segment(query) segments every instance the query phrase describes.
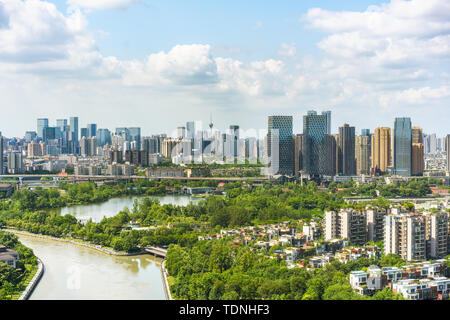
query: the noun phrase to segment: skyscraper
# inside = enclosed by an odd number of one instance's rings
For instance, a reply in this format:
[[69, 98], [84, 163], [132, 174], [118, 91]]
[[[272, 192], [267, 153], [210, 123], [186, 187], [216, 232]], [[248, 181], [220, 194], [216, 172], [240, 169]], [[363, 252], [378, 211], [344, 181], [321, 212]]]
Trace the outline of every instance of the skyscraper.
[[4, 169], [3, 156], [3, 151], [4, 139], [2, 135], [0, 133], [0, 174], [4, 174], [3, 167]]
[[89, 136], [89, 132], [88, 128], [81, 128], [80, 131], [80, 147], [81, 145], [81, 140], [84, 136], [84, 138], [88, 138]]
[[299, 171], [302, 170], [303, 166], [303, 134], [297, 134], [294, 138], [294, 170], [295, 176], [299, 176]]
[[412, 165], [411, 174], [417, 176], [423, 175], [424, 167], [424, 154], [423, 133], [422, 128], [415, 126], [412, 129]]
[[356, 136], [355, 141], [355, 147], [356, 169], [356, 174], [359, 175], [363, 174], [365, 175], [370, 174], [370, 137], [366, 135], [362, 135], [360, 136]]
[[422, 143], [423, 145], [423, 132], [422, 128], [421, 128], [417, 126], [413, 126], [412, 129], [412, 143]]
[[331, 134], [331, 111], [324, 111], [323, 110], [322, 115], [325, 115], [327, 120], [327, 129], [326, 134]]
[[357, 174], [356, 173], [355, 145], [355, 127], [351, 127], [347, 124], [343, 124], [345, 126], [339, 127], [339, 131], [338, 162], [338, 172], [344, 175], [348, 176]]
[[64, 131], [64, 127], [68, 125], [67, 120], [68, 119], [57, 119], [56, 122], [56, 126], [60, 128], [61, 131]]
[[303, 147], [303, 170], [310, 175], [318, 175], [323, 174], [327, 171], [329, 158], [327, 160], [326, 136], [328, 120], [327, 119], [327, 115], [318, 115], [316, 111], [309, 111], [303, 118], [303, 134], [304, 138]]
[[102, 147], [107, 144], [111, 144], [111, 134], [109, 130], [107, 129], [98, 129], [97, 132], [97, 144]]
[[372, 141], [371, 146], [372, 150], [371, 154], [372, 154], [371, 168], [372, 174], [381, 174], [387, 172], [387, 168], [391, 162], [391, 128], [387, 127], [380, 127], [375, 129], [375, 132], [372, 136]]
[[370, 129], [361, 129], [361, 136], [371, 136], [370, 131]]
[[70, 117], [70, 133], [69, 137], [70, 143], [70, 152], [74, 154], [78, 154], [78, 149], [79, 143], [78, 145], [79, 138], [78, 121], [78, 117]]
[[411, 122], [410, 118], [396, 118], [394, 125], [394, 147], [393, 149], [394, 161], [393, 165], [395, 174], [400, 175], [407, 176], [411, 176], [412, 168], [412, 131]]
[[232, 143], [231, 152], [232, 152], [231, 156], [234, 157], [234, 161], [236, 162], [238, 154], [238, 150], [239, 132], [239, 126], [237, 125], [230, 125], [229, 130], [230, 128], [230, 136]]
[[89, 138], [94, 137], [96, 137], [97, 133], [97, 124], [88, 124], [87, 127], [88, 132], [88, 136]]
[[284, 175], [293, 175], [294, 171], [294, 159], [293, 155], [294, 151], [293, 140], [293, 116], [269, 116], [268, 119], [267, 150], [270, 161], [270, 174], [273, 175], [279, 174]]
[[37, 119], [37, 136], [42, 139], [44, 138], [44, 129], [48, 127], [49, 124], [48, 119], [49, 118], [41, 118]]
[[446, 155], [447, 171], [449, 174], [450, 176], [450, 135], [449, 133], [446, 137], [446, 153], [447, 151]]

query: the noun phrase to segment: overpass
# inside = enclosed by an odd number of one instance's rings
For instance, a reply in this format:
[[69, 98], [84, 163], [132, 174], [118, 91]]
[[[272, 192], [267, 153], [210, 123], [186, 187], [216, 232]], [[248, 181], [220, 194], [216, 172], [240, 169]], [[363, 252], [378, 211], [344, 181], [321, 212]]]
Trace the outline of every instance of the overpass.
[[164, 176], [156, 176], [152, 177], [132, 175], [130, 176], [116, 175], [118, 176], [96, 175], [68, 175], [46, 174], [12, 174], [10, 175], [0, 175], [0, 178], [7, 178], [23, 180], [39, 180], [42, 178], [52, 178], [54, 182], [55, 180], [58, 181], [66, 178], [70, 181], [96, 181], [119, 180], [137, 180], [141, 179], [154, 180], [171, 180], [214, 181], [227, 181], [231, 182], [236, 181], [266, 181], [270, 180], [266, 176], [262, 177], [196, 177]]

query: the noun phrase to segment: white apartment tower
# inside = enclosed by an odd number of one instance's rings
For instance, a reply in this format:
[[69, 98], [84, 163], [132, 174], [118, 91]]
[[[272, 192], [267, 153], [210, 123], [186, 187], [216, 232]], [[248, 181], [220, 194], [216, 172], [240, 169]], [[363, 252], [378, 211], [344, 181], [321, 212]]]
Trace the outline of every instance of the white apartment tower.
[[426, 240], [425, 236], [426, 224], [426, 220], [424, 216], [415, 215], [407, 213], [407, 214], [391, 215], [385, 216], [384, 247], [385, 254], [391, 253], [399, 255], [403, 259], [409, 261], [418, 260], [418, 261], [426, 259]]

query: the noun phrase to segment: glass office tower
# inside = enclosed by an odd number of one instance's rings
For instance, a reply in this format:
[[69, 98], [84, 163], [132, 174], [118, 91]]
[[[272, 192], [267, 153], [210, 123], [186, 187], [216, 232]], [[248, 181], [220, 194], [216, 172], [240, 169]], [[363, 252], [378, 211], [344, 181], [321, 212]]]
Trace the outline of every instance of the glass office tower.
[[316, 111], [308, 111], [306, 115], [303, 118], [303, 153], [304, 151], [303, 160], [303, 168], [305, 172], [311, 175], [318, 175], [327, 173], [330, 166], [326, 163], [332, 158], [327, 156], [326, 135], [328, 130], [328, 124], [329, 122], [326, 114], [318, 115]]
[[293, 137], [293, 116], [269, 116], [268, 119], [267, 153], [270, 159], [271, 170], [270, 174], [273, 175], [279, 174], [292, 176], [294, 173], [294, 158], [293, 154], [294, 150]]
[[398, 175], [411, 176], [412, 156], [412, 133], [411, 118], [396, 118], [394, 126], [394, 153], [393, 151], [394, 159], [394, 173]]
[[38, 138], [44, 139], [44, 129], [48, 127], [49, 125], [49, 123], [48, 118], [41, 118], [37, 119], [37, 134]]

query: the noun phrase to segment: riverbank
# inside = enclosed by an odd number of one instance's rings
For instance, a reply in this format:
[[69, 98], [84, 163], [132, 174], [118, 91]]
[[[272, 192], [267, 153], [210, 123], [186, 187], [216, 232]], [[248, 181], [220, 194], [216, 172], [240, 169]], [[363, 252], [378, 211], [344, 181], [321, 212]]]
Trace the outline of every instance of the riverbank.
[[29, 283], [24, 291], [21, 295], [18, 300], [28, 300], [33, 291], [38, 284], [41, 279], [44, 272], [44, 265], [42, 261], [38, 258], [37, 257], [38, 268], [35, 274], [32, 279]]
[[65, 242], [81, 246], [90, 248], [110, 255], [121, 256], [131, 256], [144, 254], [146, 252], [143, 250], [133, 253], [122, 252], [118, 252], [114, 250], [109, 248], [105, 248], [99, 245], [95, 245], [78, 240], [67, 239], [32, 233], [25, 231], [13, 229], [2, 229], [2, 231], [7, 231], [15, 234], [19, 234], [23, 235], [52, 240]]
[[162, 264], [161, 262], [161, 272], [163, 283], [164, 292], [166, 297], [166, 300], [174, 300], [171, 295], [170, 290], [170, 289], [167, 278], [168, 277], [168, 273], [165, 267], [166, 260], [163, 260]]

